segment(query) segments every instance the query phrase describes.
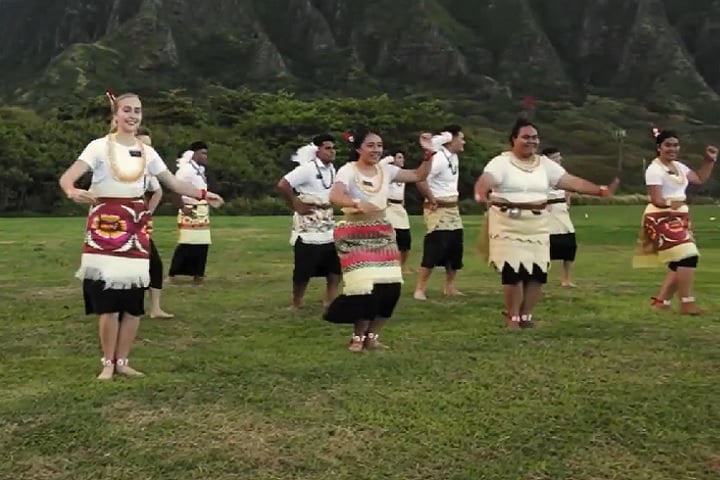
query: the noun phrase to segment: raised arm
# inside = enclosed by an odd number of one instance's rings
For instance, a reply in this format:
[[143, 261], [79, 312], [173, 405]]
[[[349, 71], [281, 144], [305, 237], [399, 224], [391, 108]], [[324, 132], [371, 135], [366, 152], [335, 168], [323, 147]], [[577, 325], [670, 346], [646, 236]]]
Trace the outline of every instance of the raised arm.
[[425, 181], [431, 169], [434, 152], [426, 151], [422, 162], [418, 168], [410, 170], [411, 169], [401, 169], [396, 175], [393, 181], [408, 183], [418, 183], [418, 188], [420, 188], [420, 182], [429, 190]]
[[707, 146], [706, 149], [703, 160], [703, 164], [697, 170], [697, 172], [690, 170], [687, 174], [688, 181], [692, 184], [697, 185], [704, 184], [710, 176], [717, 160], [718, 152], [718, 148], [714, 146]]

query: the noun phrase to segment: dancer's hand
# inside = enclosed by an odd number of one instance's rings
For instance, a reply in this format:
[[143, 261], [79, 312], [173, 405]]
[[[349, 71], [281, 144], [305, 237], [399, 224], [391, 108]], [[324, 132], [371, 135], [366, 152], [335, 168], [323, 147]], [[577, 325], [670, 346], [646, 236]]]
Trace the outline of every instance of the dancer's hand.
[[369, 213], [374, 211], [378, 211], [379, 209], [377, 205], [367, 202], [359, 202], [355, 204], [355, 206], [359, 212], [364, 213]]
[[671, 201], [670, 203], [670, 207], [672, 210], [676, 210], [685, 205], [685, 202], [681, 201]]
[[705, 156], [706, 160], [709, 161], [713, 162], [713, 163], [717, 161], [718, 153], [718, 148], [714, 146], [711, 145], [706, 147]]
[[67, 193], [67, 197], [77, 203], [85, 203], [94, 204], [96, 200], [93, 194], [86, 190], [73, 188]]
[[606, 188], [604, 193], [603, 196], [608, 196], [613, 197], [620, 183], [620, 179], [616, 177]]
[[205, 198], [209, 205], [215, 208], [217, 208], [221, 207], [224, 203], [224, 202], [223, 198], [219, 195], [215, 193], [211, 192], [207, 192]]
[[434, 147], [432, 145], [431, 140], [433, 135], [430, 133], [422, 133], [419, 138], [419, 143], [422, 148], [427, 151], [434, 151]]
[[314, 206], [306, 204], [296, 198], [293, 202], [293, 209], [300, 215], [308, 215], [314, 212], [316, 209]]

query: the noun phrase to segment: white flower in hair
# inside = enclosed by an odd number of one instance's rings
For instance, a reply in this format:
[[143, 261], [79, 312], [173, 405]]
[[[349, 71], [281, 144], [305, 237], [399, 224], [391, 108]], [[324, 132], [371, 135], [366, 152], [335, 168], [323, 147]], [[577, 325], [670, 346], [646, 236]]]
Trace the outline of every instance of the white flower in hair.
[[452, 141], [453, 137], [452, 133], [448, 132], [442, 132], [438, 135], [434, 135], [431, 140], [431, 144], [434, 151], [439, 151], [443, 145]]
[[318, 147], [312, 143], [299, 148], [292, 157], [291, 160], [301, 165], [312, 161], [316, 158]]

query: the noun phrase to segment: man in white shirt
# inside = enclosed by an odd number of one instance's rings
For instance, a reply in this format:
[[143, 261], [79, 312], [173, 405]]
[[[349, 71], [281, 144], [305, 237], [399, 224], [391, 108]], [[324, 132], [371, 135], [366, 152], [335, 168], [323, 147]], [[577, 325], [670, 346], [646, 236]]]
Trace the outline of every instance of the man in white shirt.
[[[174, 253], [168, 275], [168, 282], [172, 282], [175, 276], [192, 276], [196, 285], [203, 284], [209, 248], [211, 242], [209, 211], [209, 205], [207, 201], [176, 195], [175, 199], [178, 206], [178, 223], [179, 233], [178, 244]], [[202, 190], [207, 190], [206, 166], [208, 157], [208, 145], [204, 142], [198, 141], [191, 144], [189, 149], [178, 159], [178, 168], [175, 174], [176, 178], [189, 183]]]
[[[577, 248], [575, 229], [569, 214], [570, 200], [570, 193], [560, 189], [551, 189], [548, 195], [548, 223], [550, 231], [550, 260], [558, 260], [562, 261], [563, 270], [561, 286], [568, 287], [576, 287], [571, 278], [571, 268], [576, 256]], [[542, 150], [542, 154], [562, 166], [563, 159], [560, 150], [551, 146]]]
[[424, 208], [424, 215], [427, 231], [424, 241], [422, 261], [414, 296], [418, 300], [426, 300], [426, 285], [434, 267], [439, 266], [445, 267], [446, 275], [444, 294], [449, 296], [464, 295], [457, 289], [455, 281], [457, 273], [463, 266], [463, 226], [459, 211], [458, 203], [459, 161], [458, 154], [464, 150], [465, 140], [460, 125], [449, 125], [444, 128], [441, 134], [434, 137], [432, 142], [436, 152], [433, 158], [431, 171], [426, 181], [417, 184], [418, 189], [425, 199]]
[[325, 308], [337, 297], [341, 276], [340, 262], [336, 251], [333, 235], [335, 223], [332, 206], [329, 201], [329, 193], [335, 180], [335, 169], [333, 164], [336, 154], [333, 137], [327, 133], [313, 138], [312, 143], [299, 149], [293, 158], [299, 165], [280, 180], [277, 185], [278, 192], [286, 198], [294, 211], [292, 232], [290, 242], [294, 247], [294, 265], [291, 309], [296, 310], [301, 307], [306, 289], [312, 277], [326, 277], [326, 293], [323, 303]]
[[[403, 273], [410, 273], [406, 266], [411, 248], [411, 233], [408, 214], [405, 208], [405, 183], [401, 182], [391, 182], [388, 194], [388, 204], [386, 210], [386, 218], [391, 222], [396, 234], [396, 240], [400, 254], [400, 262]], [[382, 159], [380, 163], [388, 163], [402, 168], [404, 167], [405, 153], [401, 150], [393, 150], [390, 155]]]

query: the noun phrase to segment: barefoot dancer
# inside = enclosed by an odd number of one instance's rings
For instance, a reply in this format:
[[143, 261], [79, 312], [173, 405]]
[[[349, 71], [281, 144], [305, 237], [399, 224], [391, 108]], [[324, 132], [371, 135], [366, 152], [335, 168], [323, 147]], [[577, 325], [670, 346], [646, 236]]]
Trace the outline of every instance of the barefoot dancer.
[[437, 152], [433, 160], [432, 169], [426, 181], [418, 183], [418, 189], [425, 199], [424, 208], [424, 215], [427, 231], [424, 241], [422, 261], [414, 294], [416, 300], [426, 300], [426, 286], [434, 267], [439, 266], [445, 267], [446, 277], [444, 295], [463, 295], [456, 287], [456, 274], [463, 266], [463, 226], [458, 205], [459, 161], [458, 154], [464, 150], [465, 140], [460, 125], [451, 125], [444, 128], [441, 134], [433, 138], [433, 147]]
[[[112, 103], [113, 118], [110, 135], [91, 141], [72, 165], [62, 175], [59, 182], [67, 197], [77, 202], [92, 204], [87, 221], [80, 267], [75, 276], [82, 280], [86, 314], [98, 314], [100, 339], [103, 355], [101, 360], [103, 368], [98, 378], [104, 380], [111, 379], [114, 373], [130, 376], [143, 375], [129, 366], [129, 354], [139, 326], [140, 316], [144, 314], [144, 293], [149, 284], [149, 237], [146, 224], [152, 219], [142, 195], [145, 193], [144, 179], [147, 174], [155, 176], [171, 190], [198, 198], [206, 198], [219, 206], [223, 201], [219, 196], [175, 179], [155, 150], [139, 141], [135, 135], [142, 118], [142, 107], [139, 97], [134, 94], [125, 94], [116, 98], [108, 93]], [[89, 170], [93, 173], [91, 192], [73, 187], [75, 183]]]
[[538, 155], [539, 135], [534, 124], [521, 118], [515, 124], [510, 135], [511, 150], [498, 155], [489, 162], [475, 185], [476, 201], [489, 201], [481, 240], [488, 263], [501, 273], [506, 313], [506, 326], [510, 329], [526, 328], [534, 326], [532, 318], [533, 312], [542, 295], [543, 284], [547, 283], [547, 272], [550, 262], [550, 253], [547, 202], [549, 189], [558, 188], [599, 196], [612, 195], [620, 182], [616, 179], [610, 187], [600, 186], [569, 174], [559, 165], [546, 157]]
[[[196, 285], [201, 285], [204, 281], [209, 248], [211, 244], [210, 217], [210, 206], [206, 200], [200, 200], [187, 196], [176, 196], [176, 203], [179, 207], [177, 219], [179, 233], [177, 245], [169, 268], [168, 281], [172, 282], [176, 276], [191, 276]], [[208, 189], [206, 170], [208, 155], [208, 145], [204, 142], [198, 141], [191, 144], [189, 149], [178, 160], [178, 168], [175, 174], [177, 179], [191, 184], [200, 189]]]
[[341, 278], [341, 270], [339, 260], [333, 239], [334, 220], [333, 209], [329, 201], [329, 192], [335, 180], [335, 169], [333, 165], [336, 155], [333, 137], [328, 134], [315, 136], [311, 144], [300, 148], [292, 158], [300, 165], [280, 179], [276, 187], [280, 194], [284, 196], [295, 211], [293, 218], [293, 229], [290, 243], [294, 246], [294, 266], [292, 282], [292, 310], [300, 309], [309, 282], [312, 277], [326, 277], [326, 292], [323, 304], [325, 309], [337, 295]]
[[703, 163], [696, 172], [678, 160], [680, 145], [679, 137], [675, 132], [667, 130], [661, 131], [653, 129], [658, 157], [653, 160], [646, 170], [645, 179], [650, 200], [643, 214], [643, 222], [633, 263], [634, 268], [648, 267], [666, 264], [669, 270], [657, 296], [652, 298], [652, 307], [659, 310], [670, 309], [672, 296], [677, 292], [680, 298], [680, 310], [681, 314], [696, 315], [704, 312], [696, 306], [693, 294], [694, 273], [698, 263], [699, 253], [692, 233], [688, 206], [686, 202], [686, 190], [689, 184], [699, 185], [704, 183], [709, 177], [717, 160], [718, 150], [715, 146], [707, 146]]
[[[400, 262], [403, 273], [407, 273], [411, 272], [407, 268], [407, 262], [411, 248], [411, 234], [408, 214], [404, 207], [405, 187], [405, 182], [392, 182], [390, 186], [388, 204], [386, 214], [395, 231], [398, 248], [400, 252]], [[394, 150], [391, 155], [381, 160], [381, 163], [385, 163], [397, 166], [401, 168], [404, 168], [405, 155], [403, 151], [399, 150]]]
[[[395, 165], [379, 164], [383, 149], [381, 136], [367, 131], [347, 139], [352, 142], [351, 160], [339, 170], [330, 194], [330, 202], [343, 209], [344, 218], [336, 224], [334, 235], [343, 275], [343, 293], [333, 301], [324, 316], [325, 320], [334, 323], [354, 324], [354, 330], [348, 349], [353, 352], [383, 348], [378, 339], [381, 329], [392, 315], [400, 295], [402, 280], [398, 251], [394, 230], [385, 215], [390, 185], [394, 181], [409, 183], [425, 180], [429, 171], [432, 155], [426, 155], [425, 160], [417, 170], [401, 169]], [[423, 148], [429, 148], [431, 135], [427, 134], [422, 137]]]
[[[565, 287], [576, 287], [571, 278], [571, 268], [576, 256], [577, 247], [575, 231], [569, 212], [571, 194], [561, 189], [551, 189], [548, 195], [548, 221], [550, 232], [550, 260], [561, 260], [563, 271], [561, 285]], [[562, 166], [562, 155], [557, 148], [550, 147], [543, 150], [541, 154]]]
[[[148, 290], [151, 303], [150, 314], [150, 318], [173, 318], [174, 315], [163, 311], [160, 304], [163, 284], [163, 263], [158, 251], [152, 239], [153, 221], [148, 221], [148, 234], [150, 237], [150, 254], [149, 263], [150, 285]], [[162, 188], [156, 177], [148, 175], [146, 178], [146, 191], [150, 193], [150, 198], [146, 199], [148, 210], [152, 216], [161, 201], [163, 194]], [[152, 146], [152, 142], [149, 130], [141, 125], [138, 129], [136, 137], [146, 145]]]

